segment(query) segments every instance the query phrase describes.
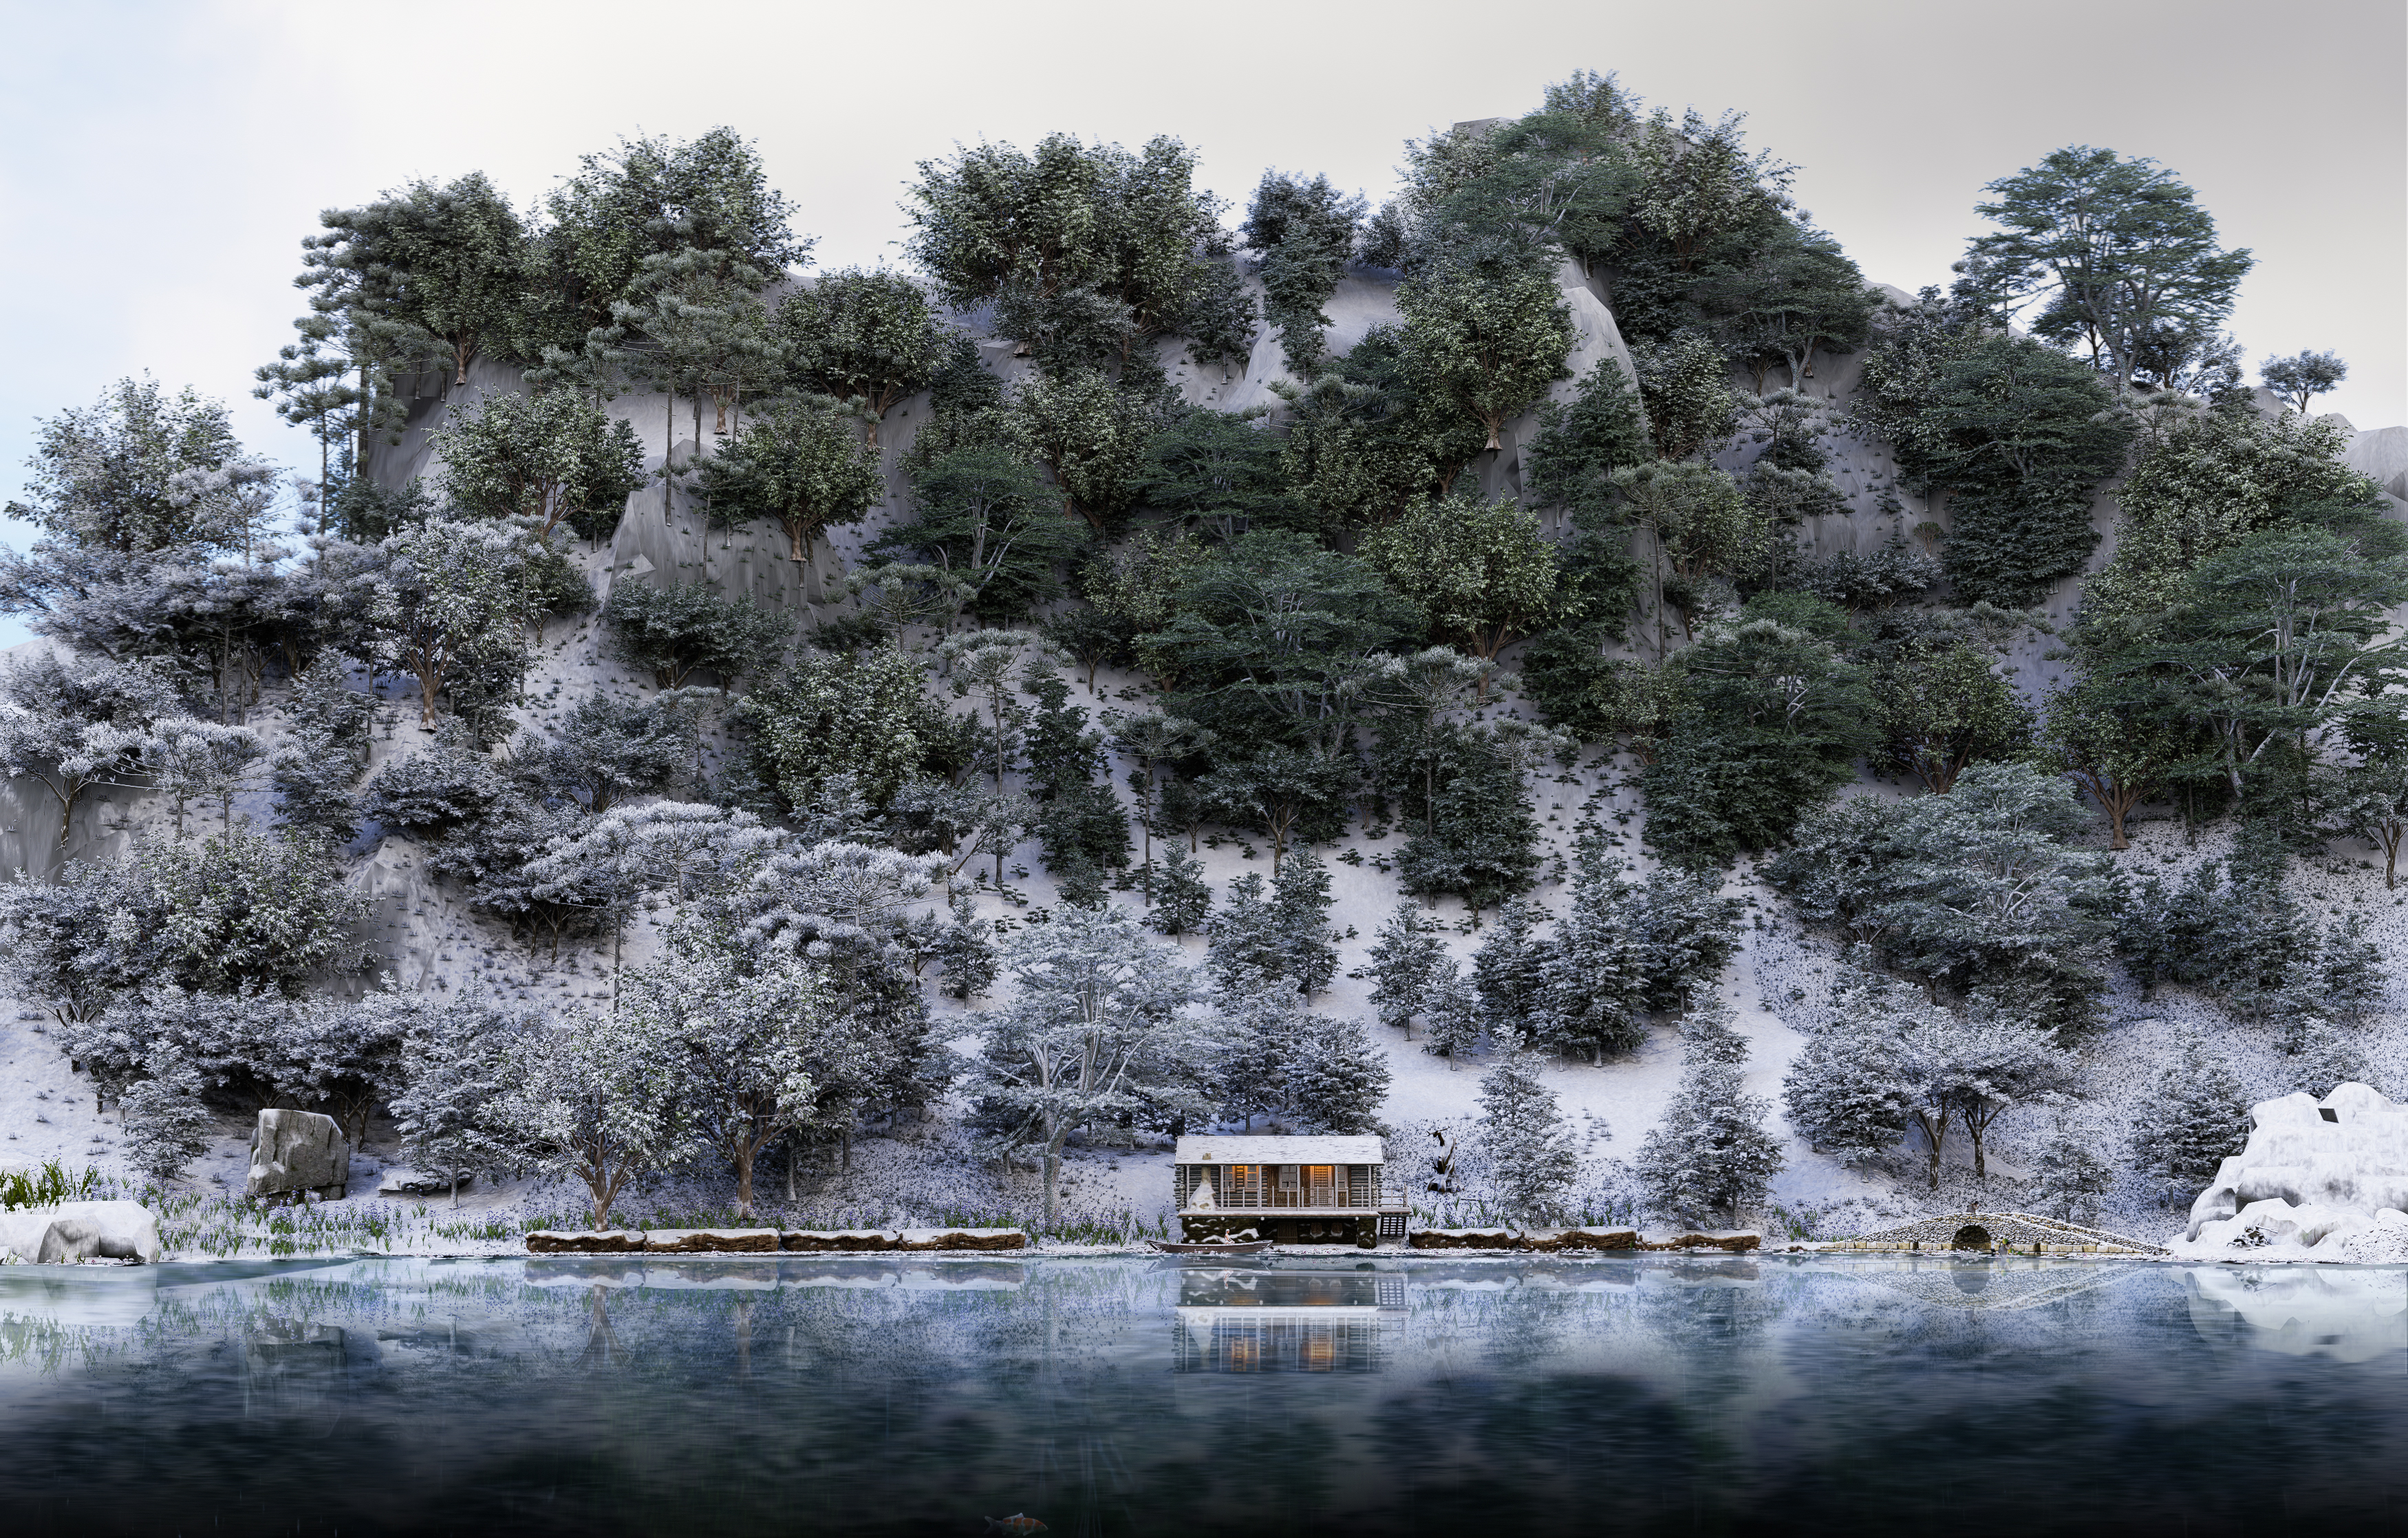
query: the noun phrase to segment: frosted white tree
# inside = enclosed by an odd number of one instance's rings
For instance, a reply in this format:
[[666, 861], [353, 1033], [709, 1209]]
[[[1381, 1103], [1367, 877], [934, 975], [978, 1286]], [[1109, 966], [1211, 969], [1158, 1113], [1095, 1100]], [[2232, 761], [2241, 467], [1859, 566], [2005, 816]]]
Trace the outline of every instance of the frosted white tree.
[[1072, 1129], [1139, 1110], [1149, 1100], [1202, 1114], [1208, 1106], [1195, 1086], [1210, 1046], [1184, 1011], [1196, 989], [1175, 949], [1154, 941], [1137, 922], [1120, 912], [1064, 908], [1047, 925], [1026, 927], [1005, 941], [1001, 960], [1017, 991], [1007, 1006], [966, 1018], [968, 1028], [983, 1033], [976, 1094], [999, 1146], [1037, 1148], [1043, 1161], [1044, 1220], [1050, 1226], [1058, 1220], [1061, 1151]]
[[1538, 1077], [1538, 1055], [1519, 1046], [1500, 1059], [1484, 1078], [1478, 1095], [1484, 1111], [1479, 1134], [1491, 1169], [1498, 1199], [1509, 1220], [1524, 1224], [1550, 1222], [1559, 1213], [1565, 1195], [1578, 1173], [1578, 1159], [1573, 1139], [1561, 1115], [1557, 1098]]
[[767, 952], [748, 970], [736, 952], [697, 928], [675, 931], [662, 959], [630, 974], [621, 1008], [632, 1024], [681, 1048], [684, 1100], [695, 1129], [736, 1170], [738, 1210], [747, 1220], [754, 1215], [753, 1178], [757, 1158], [767, 1148], [809, 1124], [817, 1106], [813, 1059], [841, 1049], [841, 1023], [830, 1007], [826, 985], [816, 965], [790, 952]]
[[61, 808], [60, 848], [66, 845], [76, 805], [86, 791], [97, 785], [139, 783], [141, 755], [153, 727], [161, 719], [182, 714], [173, 685], [161, 669], [138, 662], [64, 661], [45, 650], [0, 666], [0, 767], [8, 776], [33, 779], [46, 788]]
[[1657, 1125], [1646, 1136], [1633, 1167], [1654, 1203], [1663, 1211], [1689, 1215], [1719, 1209], [1735, 1225], [1742, 1210], [1760, 1202], [1785, 1161], [1778, 1142], [1761, 1126], [1771, 1102], [1742, 1092], [1741, 1069], [1745, 1044], [1727, 1027], [1727, 1006], [1711, 995], [1700, 1000], [1699, 1016], [1689, 1024], [1682, 1085]]
[[371, 995], [361, 1007], [385, 1013], [403, 1034], [403, 1079], [389, 1107], [401, 1133], [403, 1154], [420, 1171], [447, 1178], [456, 1207], [461, 1181], [480, 1171], [511, 1163], [523, 1151], [499, 1113], [510, 1082], [513, 1048], [520, 1035], [549, 1028], [538, 1016], [514, 1016], [475, 985], [449, 999], [389, 993]]
[[681, 1054], [675, 1042], [662, 1038], [625, 1013], [572, 1011], [549, 1029], [529, 1032], [512, 1042], [506, 1069], [509, 1086], [494, 1106], [494, 1123], [546, 1169], [583, 1182], [591, 1196], [591, 1222], [596, 1229], [607, 1225], [612, 1205], [635, 1180], [690, 1157], [696, 1148], [696, 1132], [685, 1112]]
[[229, 726], [188, 717], [160, 721], [145, 735], [136, 759], [171, 806], [175, 837], [182, 838], [188, 805], [196, 798], [219, 801], [222, 831], [231, 831], [231, 801], [250, 767], [263, 756], [265, 751], [256, 731], [247, 727]]

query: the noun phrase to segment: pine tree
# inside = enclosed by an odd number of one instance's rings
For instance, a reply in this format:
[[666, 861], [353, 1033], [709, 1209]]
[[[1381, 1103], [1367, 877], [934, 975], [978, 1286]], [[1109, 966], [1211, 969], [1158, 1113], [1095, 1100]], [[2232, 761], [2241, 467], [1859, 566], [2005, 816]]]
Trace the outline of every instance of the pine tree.
[[1031, 717], [1028, 746], [1028, 779], [1039, 806], [1036, 822], [1046, 868], [1059, 879], [1068, 899], [1074, 886], [1080, 895], [1079, 906], [1100, 907], [1106, 870], [1126, 869], [1131, 846], [1126, 823], [1115, 792], [1098, 775], [1103, 764], [1101, 734], [1085, 730], [1086, 712], [1069, 701], [1069, 683], [1050, 666], [1031, 665], [1025, 671], [1026, 685], [1039, 702]]
[[1282, 862], [1271, 885], [1270, 915], [1283, 933], [1286, 975], [1295, 981], [1307, 999], [1326, 989], [1336, 974], [1339, 957], [1328, 923], [1332, 900], [1328, 870], [1310, 848], [1297, 847]]
[[1484, 1035], [1484, 1014], [1477, 993], [1452, 958], [1445, 958], [1430, 989], [1426, 1013], [1428, 1034], [1423, 1050], [1448, 1058], [1451, 1071], [1464, 1056], [1477, 1049]]
[[2250, 1127], [2250, 1109], [2242, 1085], [2227, 1058], [2213, 1051], [2203, 1037], [2192, 1032], [2181, 1041], [2176, 1060], [2158, 1078], [2159, 1091], [2145, 1100], [2134, 1119], [2130, 1138], [2135, 1159], [2171, 1195], [2195, 1190], [2214, 1176], [2222, 1159], [2243, 1150]]
[[1374, 985], [1369, 999], [1382, 1025], [1403, 1030], [1410, 1041], [1412, 1019], [1428, 1008], [1432, 991], [1446, 953], [1437, 937], [1440, 927], [1435, 916], [1416, 903], [1406, 902], [1377, 930], [1369, 956]]
[[1602, 830], [1593, 819], [1584, 818], [1577, 831], [1574, 879], [1570, 899], [1557, 924], [1555, 941], [1548, 956], [1539, 1015], [1538, 1044], [1561, 1055], [1585, 1051], [1595, 1063], [1608, 1053], [1633, 1050], [1645, 1040], [1644, 956], [1632, 914], [1631, 887], [1620, 880], [1623, 865], [1608, 854]]
[[943, 968], [947, 994], [964, 1001], [987, 993], [998, 975], [998, 963], [991, 938], [993, 926], [976, 916], [974, 904], [968, 891], [955, 891], [949, 899], [950, 921], [940, 928], [934, 954]]
[[1359, 1134], [1380, 1130], [1377, 1117], [1392, 1079], [1387, 1059], [1359, 1020], [1310, 1014], [1290, 1053], [1286, 1075], [1288, 1111], [1301, 1128], [1333, 1134]]
[[1637, 896], [1635, 924], [1640, 933], [1648, 1004], [1655, 1010], [1686, 1009], [1694, 992], [1716, 977], [1739, 948], [1738, 900], [1716, 895], [1713, 882], [1694, 871], [1665, 868], [1652, 873]]
[[2360, 1024], [2382, 1000], [2386, 984], [2380, 949], [2366, 936], [2363, 917], [2353, 914], [2326, 935], [2323, 949], [2322, 980], [2326, 1008], [2343, 1019]]
[[349, 686], [350, 660], [329, 651], [321, 653], [296, 682], [287, 710], [293, 740], [271, 757], [271, 784], [280, 797], [280, 826], [289, 837], [315, 839], [338, 847], [357, 835], [360, 816], [352, 790], [368, 758], [368, 730], [374, 707], [370, 697]]
[[2297, 1054], [2290, 1065], [2291, 1078], [2296, 1088], [2322, 1100], [2342, 1083], [2372, 1084], [2372, 1072], [2358, 1042], [2320, 1018], [2304, 1031]]
[[188, 1064], [173, 1056], [157, 1056], [150, 1062], [150, 1076], [127, 1085], [120, 1097], [124, 1156], [135, 1167], [163, 1187], [180, 1175], [192, 1160], [207, 1151], [216, 1130], [215, 1122], [200, 1101], [201, 1075]]
[[1894, 1025], [1877, 1010], [1878, 995], [1860, 972], [1839, 987], [1835, 1013], [1809, 1041], [1792, 1063], [1784, 1084], [1784, 1102], [1788, 1120], [1812, 1147], [1851, 1164], [1875, 1157], [1897, 1146], [1912, 1124], [1912, 1095]]
[[1526, 1039], [1542, 1003], [1554, 944], [1535, 935], [1535, 925], [1545, 916], [1543, 910], [1525, 899], [1507, 903], [1499, 912], [1496, 926], [1473, 956], [1473, 976], [1489, 1033], [1499, 1038]]
[[2051, 1142], [2044, 1147], [2038, 1163], [2039, 1211], [2070, 1222], [2086, 1225], [2096, 1222], [2100, 1199], [2113, 1187], [2114, 1171], [2079, 1133], [2067, 1115], [2059, 1112]]
[[1288, 1107], [1287, 1071], [1306, 1017], [1298, 995], [1256, 970], [1240, 966], [1232, 968], [1213, 987], [1211, 1023], [1215, 1046], [1211, 1072], [1218, 1115], [1250, 1127], [1255, 1116], [1279, 1114]]
[[1238, 974], [1251, 972], [1266, 984], [1277, 980], [1294, 984], [1286, 970], [1289, 958], [1285, 936], [1266, 898], [1264, 877], [1251, 870], [1232, 881], [1219, 913], [1210, 922], [1207, 965], [1217, 987], [1226, 987]]
[[1171, 845], [1160, 877], [1155, 901], [1146, 922], [1159, 932], [1174, 937], [1204, 928], [1210, 920], [1212, 895], [1202, 875], [1202, 864], [1196, 855]]
[[1522, 1224], [1546, 1223], [1559, 1212], [1564, 1195], [1577, 1174], [1578, 1162], [1571, 1134], [1564, 1123], [1555, 1095], [1538, 1077], [1539, 1056], [1517, 1046], [1484, 1077], [1479, 1093], [1483, 1113], [1481, 1135], [1491, 1166], [1498, 1200], [1508, 1219]]
[[1685, 1215], [1718, 1209], [1735, 1225], [1742, 1209], [1760, 1202], [1785, 1161], [1778, 1142], [1760, 1125], [1771, 1102], [1742, 1092], [1741, 1065], [1746, 1045], [1729, 1029], [1727, 1013], [1715, 999], [1690, 1023], [1682, 1085], [1657, 1126], [1647, 1133], [1634, 1168], [1658, 1209]]

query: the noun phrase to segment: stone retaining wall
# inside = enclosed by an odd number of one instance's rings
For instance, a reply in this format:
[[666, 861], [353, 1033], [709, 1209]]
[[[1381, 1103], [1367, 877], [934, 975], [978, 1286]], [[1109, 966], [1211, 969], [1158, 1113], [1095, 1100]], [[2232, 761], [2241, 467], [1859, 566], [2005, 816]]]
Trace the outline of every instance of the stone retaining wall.
[[1762, 1242], [1759, 1234], [1750, 1231], [1713, 1233], [1684, 1232], [1656, 1239], [1643, 1237], [1634, 1229], [1613, 1228], [1599, 1229], [1415, 1229], [1407, 1242], [1414, 1249], [1458, 1249], [1556, 1252], [1585, 1250], [1605, 1251], [1666, 1251], [1705, 1248], [1738, 1254], [1757, 1249]]
[[527, 1250], [536, 1254], [714, 1254], [1002, 1251], [1023, 1249], [1028, 1244], [1025, 1232], [1016, 1229], [930, 1229], [826, 1231], [760, 1229], [692, 1229], [576, 1231], [538, 1230], [526, 1234]]

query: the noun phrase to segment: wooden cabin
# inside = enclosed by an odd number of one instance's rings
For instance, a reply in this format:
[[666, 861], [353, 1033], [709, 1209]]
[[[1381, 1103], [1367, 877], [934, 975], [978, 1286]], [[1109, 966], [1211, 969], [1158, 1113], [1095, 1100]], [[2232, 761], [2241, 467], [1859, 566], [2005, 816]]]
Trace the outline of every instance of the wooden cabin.
[[1392, 1192], [1385, 1184], [1383, 1144], [1377, 1136], [1305, 1136], [1198, 1135], [1179, 1138], [1174, 1156], [1175, 1193], [1183, 1236], [1190, 1242], [1252, 1233], [1282, 1243], [1351, 1243], [1369, 1249], [1382, 1240], [1404, 1238], [1407, 1212], [1402, 1191]]

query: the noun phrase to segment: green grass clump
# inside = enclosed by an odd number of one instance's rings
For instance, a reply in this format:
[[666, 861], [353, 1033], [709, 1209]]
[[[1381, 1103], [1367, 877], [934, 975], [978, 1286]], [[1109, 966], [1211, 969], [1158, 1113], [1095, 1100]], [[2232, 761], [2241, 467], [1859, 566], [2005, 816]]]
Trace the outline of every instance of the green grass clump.
[[72, 1176], [57, 1159], [50, 1159], [36, 1171], [0, 1171], [0, 1210], [49, 1206], [64, 1201], [89, 1200], [101, 1183], [100, 1172], [88, 1167]]

